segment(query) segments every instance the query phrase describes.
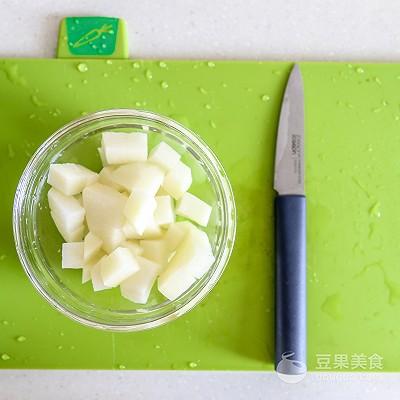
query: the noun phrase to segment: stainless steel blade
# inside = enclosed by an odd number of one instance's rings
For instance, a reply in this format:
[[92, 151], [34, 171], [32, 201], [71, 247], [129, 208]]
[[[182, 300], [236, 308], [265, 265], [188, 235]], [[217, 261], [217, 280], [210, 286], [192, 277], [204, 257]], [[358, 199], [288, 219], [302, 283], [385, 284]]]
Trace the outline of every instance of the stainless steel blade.
[[281, 195], [293, 194], [300, 195], [305, 195], [304, 178], [304, 111], [304, 101], [303, 84], [299, 66], [295, 64], [290, 74], [285, 91], [280, 114], [277, 139], [275, 159], [274, 189]]

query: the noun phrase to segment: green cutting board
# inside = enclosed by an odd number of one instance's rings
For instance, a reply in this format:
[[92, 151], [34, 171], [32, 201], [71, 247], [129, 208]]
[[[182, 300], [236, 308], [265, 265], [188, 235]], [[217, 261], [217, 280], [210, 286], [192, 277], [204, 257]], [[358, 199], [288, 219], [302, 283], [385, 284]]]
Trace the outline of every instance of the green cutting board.
[[[16, 59], [0, 61], [0, 172], [2, 188], [0, 222], [0, 368], [39, 368], [271, 370], [273, 366], [273, 283], [274, 267], [273, 234], [273, 162], [277, 123], [282, 95], [291, 63], [235, 62], [96, 60], [64, 60]], [[23, 168], [39, 144], [63, 124], [86, 113], [102, 109], [123, 107], [148, 109], [177, 119], [202, 136], [221, 160], [232, 182], [238, 211], [237, 239], [231, 260], [221, 280], [203, 303], [177, 321], [153, 330], [136, 333], [108, 333], [81, 326], [58, 313], [37, 294], [22, 270], [14, 249], [11, 220], [14, 191]], [[310, 370], [400, 371], [400, 359], [395, 348], [400, 332], [400, 141], [400, 64], [301, 63], [306, 95], [306, 178], [308, 205], [308, 361]]]

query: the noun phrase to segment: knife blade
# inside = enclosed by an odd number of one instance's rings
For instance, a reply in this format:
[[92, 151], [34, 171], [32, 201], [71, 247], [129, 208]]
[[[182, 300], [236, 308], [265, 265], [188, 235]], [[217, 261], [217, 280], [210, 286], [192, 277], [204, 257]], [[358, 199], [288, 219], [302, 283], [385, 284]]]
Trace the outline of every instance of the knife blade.
[[278, 194], [275, 200], [275, 236], [276, 258], [275, 281], [275, 368], [279, 375], [286, 381], [297, 381], [305, 375], [307, 369], [306, 364], [306, 208], [304, 158], [305, 131], [304, 124], [304, 98], [302, 77], [299, 66], [295, 64], [291, 71], [285, 90], [280, 113], [275, 158], [274, 188]]

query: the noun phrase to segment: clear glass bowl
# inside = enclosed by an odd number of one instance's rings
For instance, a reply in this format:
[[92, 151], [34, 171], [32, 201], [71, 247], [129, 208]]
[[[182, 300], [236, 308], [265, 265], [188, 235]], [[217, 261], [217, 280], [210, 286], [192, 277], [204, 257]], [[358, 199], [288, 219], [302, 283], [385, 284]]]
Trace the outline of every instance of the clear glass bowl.
[[[236, 225], [236, 215], [234, 198], [230, 184], [225, 172], [217, 158], [209, 148], [197, 135], [173, 120], [147, 111], [117, 109], [97, 112], [83, 117], [68, 124], [57, 131], [42, 144], [30, 160], [23, 173], [16, 191], [13, 213], [14, 234], [17, 252], [24, 269], [34, 286], [47, 301], [65, 315], [83, 324], [97, 328], [119, 331], [136, 331], [155, 327], [173, 320], [191, 309], [207, 295], [219, 279], [228, 261], [234, 244]], [[177, 299], [173, 301], [165, 300], [154, 287], [147, 305], [139, 305], [128, 301], [121, 296], [118, 288], [93, 293], [91, 283], [81, 284], [81, 270], [61, 270], [61, 248], [62, 240], [50, 216], [47, 200], [47, 193], [50, 188], [46, 181], [50, 164], [56, 162], [78, 162], [98, 172], [102, 168], [97, 149], [100, 143], [102, 131], [115, 131], [129, 132], [148, 132], [150, 148], [162, 140], [169, 144], [182, 154], [182, 161], [192, 168], [193, 182], [190, 191], [212, 205], [213, 209], [209, 224], [206, 230], [211, 242], [216, 260], [207, 274]]]

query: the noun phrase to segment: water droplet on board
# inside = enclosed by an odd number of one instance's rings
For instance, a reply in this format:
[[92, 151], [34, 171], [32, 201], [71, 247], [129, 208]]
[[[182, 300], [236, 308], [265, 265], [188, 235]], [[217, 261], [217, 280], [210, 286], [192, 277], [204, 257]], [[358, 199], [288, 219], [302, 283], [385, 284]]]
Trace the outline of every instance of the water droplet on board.
[[189, 368], [193, 369], [196, 368], [197, 368], [198, 364], [196, 362], [192, 361], [188, 363]]
[[108, 65], [112, 65], [113, 64], [112, 60], [106, 60], [106, 64]]
[[140, 68], [140, 63], [138, 62], [133, 62], [132, 65], [133, 68], [138, 69]]
[[88, 71], [88, 67], [86, 63], [78, 63], [77, 66], [78, 71], [81, 72], [86, 72]]
[[342, 315], [340, 309], [340, 297], [338, 293], [331, 295], [326, 298], [321, 307], [321, 310], [332, 318], [336, 320], [337, 320], [341, 319]]
[[15, 157], [15, 154], [12, 144], [8, 144], [8, 156], [11, 160], [12, 159]]
[[16, 341], [21, 343], [26, 341], [27, 340], [25, 336], [18, 336], [17, 338], [16, 336]]
[[26, 80], [19, 72], [19, 68], [17, 64], [11, 64], [13, 65], [5, 66], [3, 69], [6, 74], [7, 79], [12, 83], [16, 85], [22, 86], [26, 86], [27, 84]]
[[377, 201], [370, 207], [369, 211], [369, 215], [373, 217], [380, 218], [381, 216], [381, 209], [380, 211], [381, 205], [379, 201]]
[[85, 79], [83, 80], [82, 81], [83, 84], [87, 84], [88, 82], [89, 81]]
[[265, 102], [269, 102], [270, 100], [270, 96], [266, 94], [265, 94], [261, 96], [261, 100]]
[[150, 81], [151, 79], [152, 81], [153, 76], [152, 71], [148, 69], [145, 72], [146, 79]]
[[70, 83], [69, 83], [66, 85], [68, 89], [70, 89], [74, 86]]
[[168, 84], [166, 81], [162, 81], [160, 84], [161, 88], [163, 89], [167, 89], [169, 85]]
[[374, 113], [378, 113], [382, 111], [382, 109], [378, 107], [377, 108], [373, 108], [372, 111]]
[[208, 67], [213, 68], [217, 65], [213, 62], [211, 61], [208, 61], [207, 64]]
[[211, 110], [212, 106], [209, 104], [205, 104], [204, 107], [205, 109], [210, 110]]
[[379, 77], [374, 77], [374, 81], [379, 85], [383, 84], [382, 83], [382, 82]]
[[103, 77], [106, 78], [109, 76], [108, 73], [103, 73]]
[[215, 122], [212, 120], [209, 121], [210, 126], [214, 129], [217, 127]]
[[45, 105], [46, 104], [37, 97], [39, 96], [33, 95], [32, 94], [31, 99], [32, 103], [36, 106], [40, 107]]
[[75, 346], [73, 345], [71, 345], [70, 348], [70, 350], [75, 350]]
[[207, 94], [206, 88], [205, 90], [203, 87], [199, 87], [198, 89], [200, 93], [205, 95], [206, 94]]
[[127, 369], [126, 368], [126, 366], [122, 364], [119, 364], [118, 367], [118, 369], [123, 370]]
[[223, 88], [227, 88], [228, 87], [227, 83], [223, 82], [221, 85]]
[[159, 65], [160, 68], [166, 68], [167, 66], [166, 62], [162, 61], [160, 61], [158, 65]]
[[357, 73], [359, 74], [363, 74], [365, 72], [363, 68], [362, 67], [358, 67], [356, 70]]
[[158, 350], [162, 347], [159, 345], [155, 345], [154, 348]]
[[11, 357], [6, 353], [4, 353], [1, 355], [1, 359], [4, 361], [10, 360]]
[[64, 336], [65, 334], [62, 330], [59, 334], [60, 336]]
[[57, 348], [58, 350], [62, 350], [63, 348], [63, 346], [62, 345], [58, 345]]
[[2, 323], [4, 325], [9, 325], [9, 321], [5, 320], [3, 320]]

